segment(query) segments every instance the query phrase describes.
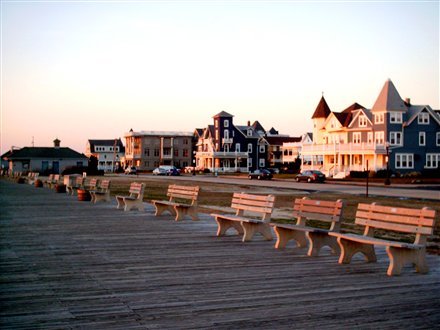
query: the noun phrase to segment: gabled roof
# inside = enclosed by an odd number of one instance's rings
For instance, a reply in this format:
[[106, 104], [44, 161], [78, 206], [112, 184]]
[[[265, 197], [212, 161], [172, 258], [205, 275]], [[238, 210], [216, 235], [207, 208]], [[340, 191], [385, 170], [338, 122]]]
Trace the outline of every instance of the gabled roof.
[[366, 108], [356, 102], [354, 103], [344, 110], [341, 112], [346, 113], [348, 113], [346, 112], [351, 113], [353, 111], [362, 109], [366, 109]]
[[252, 125], [253, 128], [257, 131], [261, 131], [264, 133], [262, 134], [266, 133], [266, 131], [263, 126], [258, 122], [260, 121], [255, 121]]
[[319, 118], [327, 118], [331, 111], [328, 105], [323, 96], [322, 96], [320, 101], [318, 104], [312, 117], [312, 119]]
[[429, 113], [432, 118], [440, 125], [440, 117], [438, 113], [435, 112], [437, 111], [432, 110], [430, 106], [429, 105], [423, 106], [425, 105], [414, 105], [409, 108], [409, 118], [404, 124], [404, 126], [408, 126], [416, 119], [420, 112], [421, 112], [425, 109], [427, 113]]
[[49, 159], [59, 158], [63, 158], [63, 159], [67, 158], [71, 159], [74, 158], [78, 159], [79, 158], [83, 158], [88, 159], [85, 155], [77, 152], [67, 147], [53, 148], [55, 147], [25, 147], [21, 149], [14, 151], [12, 155], [8, 158], [12, 160], [17, 159], [44, 158]]
[[275, 130], [276, 129], [272, 127], [269, 131], [268, 133], [271, 135], [278, 135], [279, 133], [279, 131]]
[[351, 122], [352, 114], [351, 112], [343, 112], [339, 113], [333, 113], [340, 123], [341, 123], [342, 127], [348, 127], [349, 123]]
[[213, 118], [220, 117], [232, 117], [234, 116], [224, 111], [221, 111], [221, 112], [214, 116]]
[[[258, 138], [262, 137], [254, 130], [252, 126], [242, 125], [237, 125], [235, 126], [245, 137], [250, 138]], [[250, 128], [252, 131], [252, 135], [250, 136], [247, 135], [247, 132]]]
[[194, 135], [198, 137], [201, 137], [203, 135], [204, 131], [204, 129], [200, 128], [196, 128], [194, 131]]
[[373, 107], [372, 106], [372, 111], [407, 111], [407, 108], [405, 104], [394, 85], [389, 78], [385, 83]]

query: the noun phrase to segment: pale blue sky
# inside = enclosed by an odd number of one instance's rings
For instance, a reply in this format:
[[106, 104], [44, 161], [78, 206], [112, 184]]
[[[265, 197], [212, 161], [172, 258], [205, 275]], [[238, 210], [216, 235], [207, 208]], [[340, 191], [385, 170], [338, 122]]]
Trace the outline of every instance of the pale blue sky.
[[236, 125], [257, 120], [267, 129], [274, 127], [282, 133], [297, 136], [312, 130], [311, 116], [323, 92], [332, 111], [341, 111], [356, 101], [370, 109], [385, 82], [390, 77], [403, 98], [410, 97], [414, 104], [427, 104], [439, 109], [439, 2], [340, 2], [250, 1], [141, 1], [137, 2], [3, 1], [1, 5], [2, 49], [2, 153], [13, 145], [21, 147], [30, 145], [34, 136], [35, 146], [50, 146], [56, 136], [63, 144], [83, 153], [87, 139], [122, 137], [129, 129], [142, 130], [192, 131], [212, 123], [212, 116], [223, 110], [233, 114]]

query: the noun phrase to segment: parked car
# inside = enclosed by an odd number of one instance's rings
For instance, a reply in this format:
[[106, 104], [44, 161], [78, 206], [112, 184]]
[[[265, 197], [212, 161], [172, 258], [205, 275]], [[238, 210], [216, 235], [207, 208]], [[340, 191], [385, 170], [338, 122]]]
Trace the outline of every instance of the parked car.
[[152, 175], [167, 175], [167, 170], [161, 167], [157, 167], [159, 168], [154, 169], [152, 173], [154, 174]]
[[268, 180], [272, 179], [273, 175], [272, 174], [269, 170], [265, 169], [259, 169], [261, 170], [256, 170], [252, 173], [249, 173], [249, 174], [248, 178], [251, 180], [255, 178], [259, 180], [263, 180], [264, 179]]
[[180, 171], [176, 168], [175, 167], [173, 168], [169, 168], [171, 169], [167, 170], [167, 175], [170, 176], [178, 176], [180, 175]]
[[136, 175], [137, 173], [137, 171], [136, 167], [132, 166], [131, 167], [127, 167], [125, 170], [125, 174], [130, 175]]
[[296, 181], [298, 182], [302, 181], [306, 181], [310, 183], [315, 182], [324, 182], [326, 178], [324, 174], [322, 172], [315, 170], [306, 170], [296, 176]]

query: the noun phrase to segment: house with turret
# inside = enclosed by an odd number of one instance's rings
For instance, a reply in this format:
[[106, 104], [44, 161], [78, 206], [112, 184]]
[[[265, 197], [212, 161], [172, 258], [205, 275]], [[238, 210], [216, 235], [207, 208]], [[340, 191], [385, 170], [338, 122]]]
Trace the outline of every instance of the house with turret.
[[403, 174], [410, 172], [416, 172], [428, 174], [438, 174], [440, 162], [440, 110], [434, 110], [428, 105], [412, 105], [409, 98], [403, 100], [391, 80], [387, 80], [379, 94], [372, 108], [368, 109], [356, 102], [341, 112], [332, 112], [323, 96], [320, 100], [312, 116], [313, 126], [313, 142], [302, 146], [301, 152], [303, 164], [302, 169], [316, 169], [321, 170], [329, 176], [344, 177], [351, 171], [362, 171], [367, 170], [374, 171], [385, 170], [388, 166], [391, 171]]
[[196, 143], [195, 159], [197, 168], [206, 169], [217, 172], [249, 172], [259, 168], [264, 168], [268, 166], [268, 142], [264, 136], [264, 130], [261, 125], [257, 122], [252, 125], [248, 121], [247, 125], [236, 125], [233, 120], [234, 116], [224, 111], [222, 111], [213, 117], [213, 124], [206, 127]]

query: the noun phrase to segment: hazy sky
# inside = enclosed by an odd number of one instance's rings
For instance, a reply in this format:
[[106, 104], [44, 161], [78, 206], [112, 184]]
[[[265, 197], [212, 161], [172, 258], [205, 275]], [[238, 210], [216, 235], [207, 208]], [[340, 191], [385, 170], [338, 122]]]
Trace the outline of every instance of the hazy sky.
[[323, 93], [332, 111], [341, 111], [356, 101], [370, 109], [386, 80], [390, 77], [403, 98], [410, 97], [413, 104], [427, 104], [439, 109], [439, 1], [392, 2], [368, 1], [360, 2], [256, 1], [5, 1], [1, 3], [1, 80], [2, 84], [1, 115], [1, 154], [12, 146], [30, 146], [33, 138], [36, 146], [50, 146], [57, 136], [63, 145], [84, 153], [87, 139], [110, 139], [121, 137], [132, 128], [136, 131], [145, 130], [189, 131], [212, 124], [212, 117], [223, 110], [233, 114], [236, 125], [257, 120], [267, 129], [274, 127], [282, 133], [297, 136], [312, 130], [311, 116]]

